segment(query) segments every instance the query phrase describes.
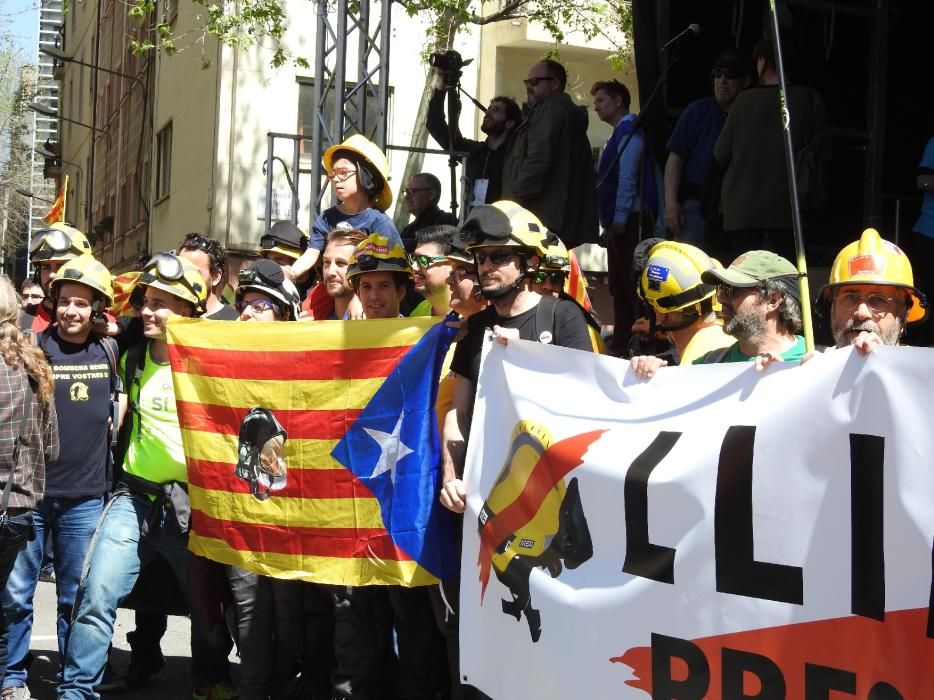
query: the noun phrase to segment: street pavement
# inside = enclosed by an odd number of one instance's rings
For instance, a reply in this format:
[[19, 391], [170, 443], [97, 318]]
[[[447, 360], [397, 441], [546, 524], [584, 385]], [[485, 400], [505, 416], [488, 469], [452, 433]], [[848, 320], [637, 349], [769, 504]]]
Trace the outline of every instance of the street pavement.
[[[169, 620], [167, 632], [162, 641], [162, 650], [167, 662], [166, 667], [155, 676], [146, 688], [104, 694], [104, 698], [112, 698], [116, 700], [179, 700], [191, 698], [190, 667], [190, 626], [188, 618], [171, 616]], [[33, 697], [39, 700], [55, 700], [56, 676], [59, 670], [59, 659], [56, 634], [56, 608], [55, 587], [53, 583], [40, 582], [36, 591], [34, 627], [30, 647], [34, 660], [30, 669], [28, 685]], [[130, 656], [130, 648], [126, 641], [126, 634], [135, 628], [133, 611], [120, 609], [118, 613], [113, 641], [112, 663], [118, 674], [127, 668]], [[231, 655], [232, 673], [237, 674], [235, 650]]]

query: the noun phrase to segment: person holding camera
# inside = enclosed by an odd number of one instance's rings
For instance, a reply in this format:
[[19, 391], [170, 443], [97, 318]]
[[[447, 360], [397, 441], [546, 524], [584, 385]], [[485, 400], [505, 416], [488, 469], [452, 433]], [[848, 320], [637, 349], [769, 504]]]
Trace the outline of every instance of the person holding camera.
[[[501, 199], [503, 163], [509, 136], [522, 121], [520, 106], [511, 98], [504, 96], [494, 96], [485, 112], [480, 128], [487, 138], [481, 141], [466, 138], [461, 134], [458, 123], [461, 106], [459, 92], [459, 83], [463, 61], [457, 52], [450, 51], [444, 54], [434, 54], [431, 61], [438, 83], [429, 102], [426, 126], [433, 139], [445, 150], [468, 152], [464, 164], [466, 215], [472, 207], [481, 204], [491, 204]], [[445, 115], [445, 96], [452, 92], [452, 113], [449, 117], [450, 125]]]

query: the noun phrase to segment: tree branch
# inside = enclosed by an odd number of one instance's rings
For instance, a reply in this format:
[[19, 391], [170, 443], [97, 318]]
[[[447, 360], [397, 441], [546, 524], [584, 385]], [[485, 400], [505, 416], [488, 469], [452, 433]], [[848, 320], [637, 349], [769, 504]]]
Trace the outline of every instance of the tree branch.
[[495, 22], [519, 17], [513, 13], [519, 9], [528, 4], [530, 0], [511, 0], [498, 11], [486, 16], [479, 16], [475, 15], [468, 19], [469, 23], [481, 26]]

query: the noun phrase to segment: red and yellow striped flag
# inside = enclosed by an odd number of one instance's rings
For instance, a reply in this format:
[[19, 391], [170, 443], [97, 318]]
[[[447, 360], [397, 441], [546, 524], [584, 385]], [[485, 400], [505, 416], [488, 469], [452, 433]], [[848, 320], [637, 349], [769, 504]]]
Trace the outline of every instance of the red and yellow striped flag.
[[593, 313], [593, 308], [587, 290], [587, 281], [581, 270], [579, 262], [573, 250], [569, 251], [571, 269], [565, 283], [565, 292], [574, 299], [588, 312]]
[[[194, 553], [270, 576], [341, 585], [393, 584], [424, 586], [456, 572], [450, 516], [438, 504], [439, 431], [432, 409], [437, 390], [437, 377], [451, 331], [434, 319], [402, 319], [269, 324], [172, 319], [167, 330], [179, 418], [188, 469], [192, 524], [189, 546]], [[280, 462], [274, 455], [277, 436], [283, 439]], [[280, 474], [274, 478], [255, 467], [264, 464]]]
[[53, 203], [49, 212], [42, 219], [50, 225], [56, 223], [65, 223], [67, 193], [68, 183], [68, 175], [65, 175], [61, 189], [56, 199]]
[[131, 271], [119, 275], [113, 278], [112, 282], [114, 297], [114, 302], [111, 308], [113, 315], [118, 318], [130, 315], [134, 312], [130, 301], [130, 297], [140, 275], [140, 271]]

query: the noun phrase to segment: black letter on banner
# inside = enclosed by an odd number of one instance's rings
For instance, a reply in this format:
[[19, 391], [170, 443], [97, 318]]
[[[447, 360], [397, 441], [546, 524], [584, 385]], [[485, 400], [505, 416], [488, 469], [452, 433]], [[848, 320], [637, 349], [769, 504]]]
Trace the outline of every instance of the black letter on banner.
[[754, 560], [754, 546], [752, 512], [753, 452], [756, 428], [752, 426], [732, 426], [727, 430], [720, 453], [716, 489], [715, 512], [715, 548], [717, 591], [799, 605], [803, 602], [802, 568]]
[[904, 698], [898, 690], [888, 683], [883, 682], [879, 682], [871, 688], [867, 696], [867, 700], [904, 700]]
[[856, 694], [856, 673], [815, 664], [805, 663], [805, 700], [832, 700], [831, 691], [835, 691], [852, 694]]
[[624, 485], [624, 500], [626, 527], [626, 555], [622, 572], [670, 584], [674, 583], [673, 568], [676, 549], [649, 543], [648, 526], [648, 505], [647, 500], [648, 480], [653, 470], [669, 453], [680, 437], [682, 433], [662, 431], [655, 439], [632, 463], [626, 473]]
[[[782, 673], [776, 664], [767, 657], [754, 653], [723, 647], [722, 652], [722, 690], [721, 697], [725, 700], [739, 700], [743, 699], [758, 700], [785, 700], [786, 686]], [[760, 691], [754, 695], [744, 694], [744, 672], [753, 673], [760, 681]]]
[[[705, 656], [702, 650], [690, 641], [654, 633], [651, 638], [652, 658], [652, 700], [702, 700], [707, 694], [710, 681], [710, 670]], [[683, 680], [673, 680], [671, 662], [673, 658], [680, 658], [688, 667], [687, 677]]]
[[931, 589], [929, 601], [929, 607], [927, 631], [927, 637], [934, 639], [934, 611], [934, 586], [934, 543], [932, 543], [932, 572]]
[[884, 438], [870, 435], [850, 434], [851, 485], [851, 566], [852, 570], [851, 613], [883, 621], [885, 610], [885, 578], [883, 536], [883, 484]]

